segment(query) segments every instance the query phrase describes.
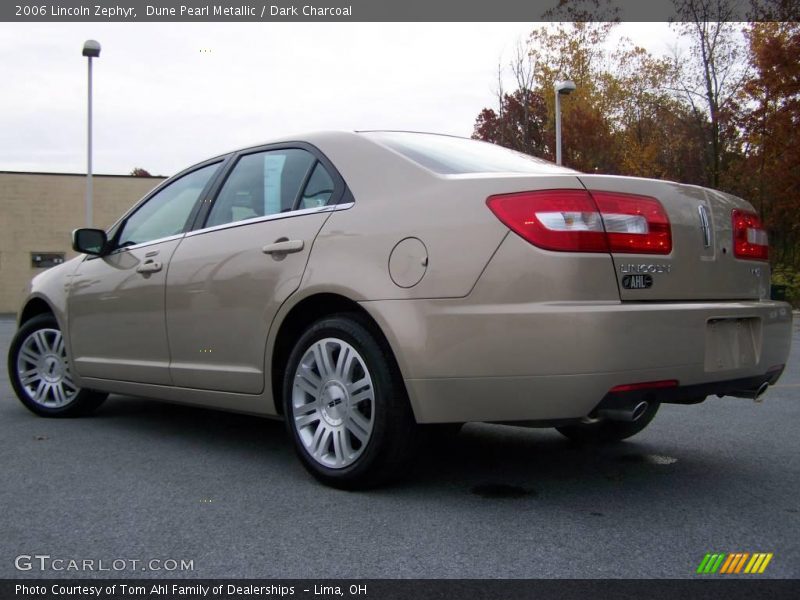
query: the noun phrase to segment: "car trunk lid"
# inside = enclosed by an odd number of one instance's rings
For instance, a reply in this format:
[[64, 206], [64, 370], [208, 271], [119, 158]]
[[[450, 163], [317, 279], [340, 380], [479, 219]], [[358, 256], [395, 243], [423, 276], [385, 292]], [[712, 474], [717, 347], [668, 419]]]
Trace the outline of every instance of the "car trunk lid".
[[672, 237], [672, 248], [670, 254], [635, 254], [611, 252], [621, 300], [751, 300], [766, 296], [769, 288], [769, 265], [765, 261], [737, 258], [734, 254], [733, 224], [732, 217], [734, 210], [753, 212], [753, 206], [740, 198], [702, 187], [648, 179], [599, 175], [580, 175], [581, 183], [592, 192], [609, 192], [654, 197], [661, 203], [669, 218]]
[[669, 254], [642, 254], [611, 252], [621, 299], [625, 301], [750, 300], [768, 296], [769, 285], [769, 265], [766, 261], [744, 259], [735, 257], [732, 216], [734, 210], [753, 212], [752, 206], [742, 199], [720, 192], [696, 186], [631, 177], [580, 175], [581, 183], [592, 192], [608, 192], [656, 198], [666, 211], [671, 227], [672, 247]]

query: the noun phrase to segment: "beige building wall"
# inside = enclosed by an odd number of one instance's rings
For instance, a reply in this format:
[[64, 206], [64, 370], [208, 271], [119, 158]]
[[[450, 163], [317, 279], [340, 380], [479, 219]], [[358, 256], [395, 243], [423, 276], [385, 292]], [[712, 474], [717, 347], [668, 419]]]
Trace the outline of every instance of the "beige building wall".
[[[64, 252], [68, 260], [76, 254], [71, 249], [71, 231], [85, 225], [86, 175], [12, 172], [0, 172], [0, 313], [14, 313], [18, 311], [27, 282], [42, 269], [32, 267], [32, 253]], [[142, 177], [95, 175], [93, 179], [94, 193], [94, 225], [105, 229], [113, 224], [127, 209], [164, 179], [160, 177]]]

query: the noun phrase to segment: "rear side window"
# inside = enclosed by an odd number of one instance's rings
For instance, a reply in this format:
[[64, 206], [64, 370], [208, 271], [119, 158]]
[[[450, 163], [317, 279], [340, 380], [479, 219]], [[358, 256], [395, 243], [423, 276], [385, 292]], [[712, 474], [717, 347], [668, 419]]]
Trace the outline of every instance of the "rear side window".
[[299, 208], [304, 209], [316, 208], [326, 206], [330, 201], [334, 192], [334, 182], [330, 175], [321, 163], [317, 162], [303, 192]]
[[225, 224], [253, 218], [272, 215], [293, 210], [301, 188], [316, 160], [309, 152], [299, 149], [283, 149], [249, 154], [240, 158], [225, 182], [213, 205], [206, 223], [207, 227]]
[[460, 174], [497, 172], [547, 174], [575, 173], [572, 169], [567, 169], [541, 159], [492, 144], [471, 139], [432, 134], [405, 132], [375, 131], [362, 134], [399, 153], [422, 166], [439, 174]]

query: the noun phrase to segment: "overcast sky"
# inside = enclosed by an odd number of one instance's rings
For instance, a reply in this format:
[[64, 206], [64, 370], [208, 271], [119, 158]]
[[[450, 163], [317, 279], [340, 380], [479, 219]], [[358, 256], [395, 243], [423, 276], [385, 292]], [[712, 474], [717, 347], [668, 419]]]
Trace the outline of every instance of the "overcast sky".
[[[498, 58], [510, 56], [514, 43], [535, 27], [528, 23], [348, 23], [289, 23], [195, 24], [190, 23], [34, 24], [1, 23], [0, 32], [0, 170], [86, 172], [86, 59], [80, 55], [84, 40], [92, 38], [102, 43], [102, 56], [94, 62], [94, 173], [128, 174], [135, 166], [165, 176], [213, 155], [287, 134], [320, 129], [394, 128], [432, 131], [469, 136], [478, 110], [492, 104]], [[666, 24], [623, 23], [617, 30], [655, 53], [665, 53], [674, 43], [674, 34]]]

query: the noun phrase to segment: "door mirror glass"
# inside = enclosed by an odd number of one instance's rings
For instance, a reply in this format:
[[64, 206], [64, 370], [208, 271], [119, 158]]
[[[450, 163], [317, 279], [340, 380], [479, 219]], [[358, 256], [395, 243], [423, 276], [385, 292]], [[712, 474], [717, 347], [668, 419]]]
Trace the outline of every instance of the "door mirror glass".
[[86, 254], [93, 255], [102, 255], [107, 245], [107, 239], [105, 231], [99, 229], [85, 228], [73, 230], [72, 239], [72, 246], [75, 251]]

